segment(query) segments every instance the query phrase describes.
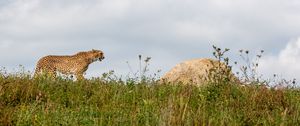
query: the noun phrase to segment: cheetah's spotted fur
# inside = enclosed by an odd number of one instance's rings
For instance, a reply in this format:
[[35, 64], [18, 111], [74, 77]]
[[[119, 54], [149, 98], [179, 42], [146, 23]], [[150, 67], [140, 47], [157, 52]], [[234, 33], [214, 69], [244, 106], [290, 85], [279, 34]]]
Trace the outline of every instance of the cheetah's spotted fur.
[[104, 59], [104, 54], [102, 51], [98, 50], [90, 50], [92, 51], [80, 52], [74, 55], [59, 56], [53, 55], [46, 56], [41, 58], [36, 65], [35, 76], [42, 73], [46, 73], [54, 77], [55, 77], [58, 72], [67, 75], [75, 75], [77, 79], [84, 79], [83, 75], [84, 73], [88, 68], [89, 64], [90, 64], [98, 60], [101, 61]]

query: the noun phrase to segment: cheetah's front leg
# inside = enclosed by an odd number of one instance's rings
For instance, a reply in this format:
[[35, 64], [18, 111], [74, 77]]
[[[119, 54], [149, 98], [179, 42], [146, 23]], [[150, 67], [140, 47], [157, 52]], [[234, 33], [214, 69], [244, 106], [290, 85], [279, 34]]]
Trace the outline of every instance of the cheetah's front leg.
[[77, 80], [84, 80], [84, 78], [83, 73], [76, 73], [76, 76]]

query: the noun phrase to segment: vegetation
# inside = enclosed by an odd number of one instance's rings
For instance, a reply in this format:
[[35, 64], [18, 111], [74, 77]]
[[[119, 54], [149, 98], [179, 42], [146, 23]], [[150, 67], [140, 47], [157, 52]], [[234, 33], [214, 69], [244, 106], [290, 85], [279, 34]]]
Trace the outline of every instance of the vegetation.
[[9, 74], [2, 72], [0, 75], [0, 125], [126, 125], [229, 125], [300, 125], [300, 90], [294, 86], [278, 89], [266, 86], [265, 82], [261, 83], [255, 79], [252, 83], [245, 85], [241, 85], [241, 83], [228, 81], [222, 77], [219, 77], [220, 81], [209, 82], [205, 87], [196, 87], [191, 85], [169, 84], [159, 84], [154, 79], [143, 77], [143, 79], [132, 79], [122, 80], [117, 78], [111, 73], [105, 74], [101, 77], [88, 80], [79, 81], [75, 81], [59, 78], [53, 79], [45, 76], [37, 78], [31, 78], [30, 74], [22, 72], [15, 74]]
[[234, 84], [212, 84], [201, 88], [192, 86], [174, 85], [161, 85], [153, 83], [136, 83], [128, 80], [127, 84], [121, 81], [104, 81], [100, 79], [95, 79], [77, 82], [61, 79], [54, 80], [47, 78], [30, 79], [28, 76], [0, 76], [0, 125], [300, 125], [300, 91], [295, 88], [289, 88], [281, 90], [269, 89], [263, 86], [256, 86], [252, 85], [246, 86], [242, 86]]

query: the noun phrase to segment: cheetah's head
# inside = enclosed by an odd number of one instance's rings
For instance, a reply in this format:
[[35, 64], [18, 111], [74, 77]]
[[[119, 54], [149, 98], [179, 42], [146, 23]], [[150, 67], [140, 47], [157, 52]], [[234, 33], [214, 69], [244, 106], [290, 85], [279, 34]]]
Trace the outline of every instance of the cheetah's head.
[[91, 57], [93, 61], [99, 61], [97, 60], [101, 61], [105, 58], [104, 55], [104, 53], [100, 50], [96, 50], [92, 49], [94, 50], [88, 52], [91, 52], [89, 54]]

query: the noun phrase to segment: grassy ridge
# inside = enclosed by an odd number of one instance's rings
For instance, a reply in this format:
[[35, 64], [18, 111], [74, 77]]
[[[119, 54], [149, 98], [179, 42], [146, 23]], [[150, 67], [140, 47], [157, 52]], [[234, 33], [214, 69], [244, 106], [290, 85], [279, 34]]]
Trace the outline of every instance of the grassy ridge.
[[159, 85], [151, 82], [139, 83], [132, 81], [125, 82], [112, 80], [107, 82], [102, 79], [96, 79], [76, 82], [60, 79], [53, 80], [45, 78], [31, 79], [27, 75], [19, 76], [0, 76], [0, 125], [300, 125], [300, 91], [297, 89], [286, 89], [278, 90], [268, 89], [261, 86], [240, 86], [228, 83], [220, 84], [214, 84], [201, 88], [191, 86], [175, 85]]

